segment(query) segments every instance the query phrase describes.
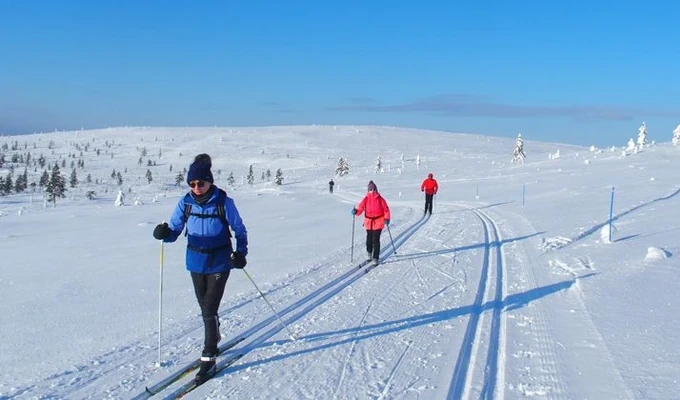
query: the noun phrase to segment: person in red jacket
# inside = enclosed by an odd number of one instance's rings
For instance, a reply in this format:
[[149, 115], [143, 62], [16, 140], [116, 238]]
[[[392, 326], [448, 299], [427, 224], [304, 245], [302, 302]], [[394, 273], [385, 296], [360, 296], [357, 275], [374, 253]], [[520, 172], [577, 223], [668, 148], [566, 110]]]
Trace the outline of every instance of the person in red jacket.
[[390, 211], [387, 203], [378, 192], [376, 184], [371, 180], [367, 187], [368, 193], [355, 208], [352, 209], [351, 213], [356, 216], [365, 213], [363, 225], [367, 232], [366, 245], [368, 256], [368, 261], [373, 261], [373, 265], [379, 265], [380, 243], [380, 237], [382, 230], [385, 226], [389, 226], [390, 220]]
[[432, 214], [433, 200], [433, 196], [437, 193], [438, 189], [438, 185], [437, 181], [433, 178], [433, 174], [429, 173], [427, 178], [423, 182], [421, 185], [421, 191], [425, 192], [425, 206], [424, 215], [429, 211], [430, 215]]

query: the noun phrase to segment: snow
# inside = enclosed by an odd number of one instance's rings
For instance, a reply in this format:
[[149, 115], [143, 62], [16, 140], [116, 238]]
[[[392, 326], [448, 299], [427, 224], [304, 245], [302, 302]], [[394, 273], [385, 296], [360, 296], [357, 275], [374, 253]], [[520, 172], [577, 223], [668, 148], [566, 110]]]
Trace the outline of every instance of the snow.
[[[677, 217], [680, 188], [676, 172], [680, 151], [669, 142], [650, 144], [641, 152], [621, 158], [624, 147], [597, 149], [525, 140], [525, 150], [532, 154], [560, 154], [559, 158], [529, 157], [523, 165], [512, 164], [513, 139], [376, 126], [290, 126], [247, 128], [121, 128], [2, 137], [0, 143], [19, 143], [18, 153], [43, 154], [49, 163], [84, 158], [86, 168], [77, 170], [81, 182], [89, 172], [94, 183], [71, 188], [52, 206], [37, 192], [0, 197], [0, 329], [0, 398], [34, 399], [131, 398], [198, 357], [202, 343], [202, 323], [184, 262], [185, 238], [163, 246], [151, 236], [154, 225], [167, 219], [186, 186], [175, 187], [175, 177], [200, 151], [211, 154], [216, 183], [233, 197], [249, 231], [248, 272], [297, 340], [293, 341], [243, 271], [232, 271], [220, 309], [224, 341], [248, 336], [226, 355], [244, 353], [243, 357], [187, 398], [375, 399], [504, 398], [673, 399], [680, 393], [680, 322], [675, 316], [680, 306], [680, 221]], [[356, 267], [364, 257], [364, 232], [349, 210], [363, 198], [368, 180], [374, 180], [393, 211], [390, 231], [382, 233], [382, 264], [367, 271]], [[440, 185], [432, 216], [422, 217], [424, 198], [418, 187], [430, 171]], [[285, 177], [281, 186], [259, 179], [263, 171], [280, 169]], [[159, 286], [162, 270], [163, 284], [160, 366], [158, 344]], [[349, 174], [333, 176], [340, 156], [348, 158]], [[612, 240], [608, 244], [611, 189], [615, 187]], [[144, 147], [155, 166], [137, 163]], [[244, 183], [250, 164], [255, 169], [255, 185]], [[28, 168], [29, 182], [37, 181], [43, 170]], [[123, 173], [122, 188], [111, 177], [112, 169]], [[121, 189], [128, 201], [118, 207], [114, 204]], [[231, 188], [225, 181], [233, 170], [236, 184]], [[91, 144], [81, 157], [75, 145]], [[377, 156], [387, 168], [374, 172]], [[336, 181], [333, 195], [327, 192], [330, 177]], [[168, 398], [176, 385], [155, 397]], [[153, 182], [147, 183], [146, 170], [153, 171]], [[97, 193], [95, 201], [85, 196], [91, 189]], [[9, 163], [0, 170], [5, 178]]]

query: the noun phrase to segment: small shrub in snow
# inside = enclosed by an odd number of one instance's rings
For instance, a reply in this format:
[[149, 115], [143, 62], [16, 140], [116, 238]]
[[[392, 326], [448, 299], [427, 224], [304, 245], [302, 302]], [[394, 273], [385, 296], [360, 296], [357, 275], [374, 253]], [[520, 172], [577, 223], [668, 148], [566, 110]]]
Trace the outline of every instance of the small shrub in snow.
[[645, 261], [651, 261], [662, 260], [670, 257], [671, 255], [669, 252], [662, 248], [655, 247], [651, 246], [652, 247], [648, 247], [647, 252], [645, 257]]

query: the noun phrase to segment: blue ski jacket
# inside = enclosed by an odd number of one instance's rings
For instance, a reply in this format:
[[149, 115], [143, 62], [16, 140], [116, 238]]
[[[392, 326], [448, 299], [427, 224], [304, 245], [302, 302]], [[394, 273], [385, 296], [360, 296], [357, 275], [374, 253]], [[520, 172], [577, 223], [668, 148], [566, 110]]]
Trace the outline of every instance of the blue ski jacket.
[[[173, 233], [163, 242], [175, 242], [186, 226], [187, 245], [186, 256], [186, 269], [192, 272], [206, 274], [224, 272], [232, 268], [231, 255], [233, 251], [230, 229], [234, 232], [236, 240], [236, 251], [246, 256], [248, 252], [247, 231], [233, 200], [222, 190], [216, 187], [214, 193], [206, 203], [199, 205], [189, 192], [179, 200], [167, 224]], [[224, 222], [218, 210], [220, 204], [224, 204]], [[185, 215], [186, 206], [191, 204], [190, 215]]]

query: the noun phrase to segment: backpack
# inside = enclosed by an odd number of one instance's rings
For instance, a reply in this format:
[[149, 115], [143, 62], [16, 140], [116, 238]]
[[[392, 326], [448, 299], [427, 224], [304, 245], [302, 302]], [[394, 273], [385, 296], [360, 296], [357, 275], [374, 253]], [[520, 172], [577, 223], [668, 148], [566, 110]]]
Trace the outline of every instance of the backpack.
[[[184, 217], [184, 223], [186, 224], [190, 216], [201, 218], [219, 218], [225, 227], [228, 235], [231, 239], [231, 234], [228, 221], [226, 217], [225, 208], [225, 204], [226, 193], [223, 189], [219, 189], [218, 199], [217, 206], [217, 214], [206, 214], [192, 213], [192, 204], [185, 204], [183, 215]], [[187, 234], [185, 230], [185, 235]]]

